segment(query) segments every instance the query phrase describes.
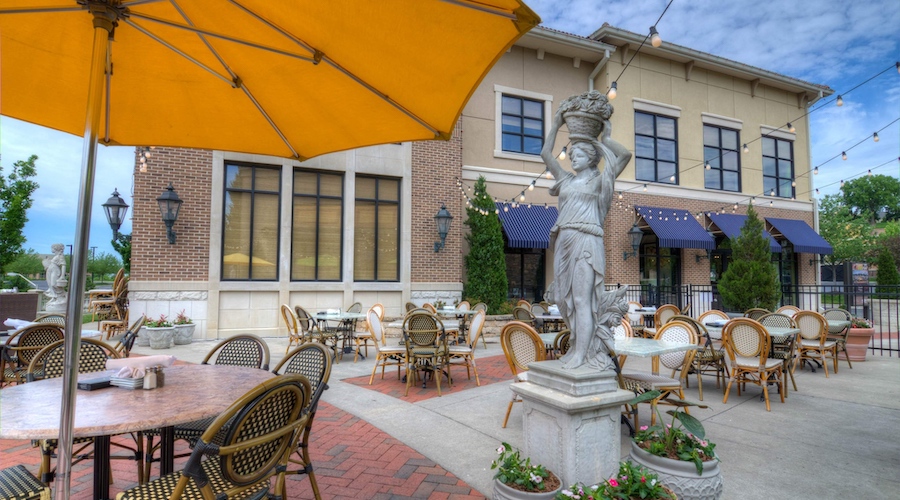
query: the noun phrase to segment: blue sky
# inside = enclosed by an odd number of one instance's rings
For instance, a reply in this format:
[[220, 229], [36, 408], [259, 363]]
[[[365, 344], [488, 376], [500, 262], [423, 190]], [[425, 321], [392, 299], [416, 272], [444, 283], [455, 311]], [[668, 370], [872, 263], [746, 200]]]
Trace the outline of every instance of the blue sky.
[[[823, 165], [814, 180], [822, 195], [838, 192], [840, 180], [866, 174], [868, 169], [895, 160], [873, 172], [900, 178], [900, 121], [882, 130], [878, 144], [865, 138], [900, 117], [900, 77], [893, 65], [900, 59], [900, 38], [895, 34], [900, 22], [900, 3], [896, 0], [873, 0], [865, 2], [830, 0], [759, 1], [743, 0], [675, 0], [657, 26], [663, 40], [815, 83], [824, 84], [844, 95], [844, 106], [827, 105], [810, 114], [813, 166], [820, 165], [847, 149], [848, 160], [835, 159]], [[48, 254], [52, 243], [72, 244], [81, 165], [81, 138], [2, 117], [0, 121], [0, 153], [5, 175], [14, 162], [37, 154], [38, 188], [25, 230], [27, 241], [24, 247]], [[604, 23], [645, 34], [665, 9], [668, 0], [525, 0], [542, 17], [544, 26], [587, 37]], [[116, 187], [128, 204], [132, 204], [133, 147], [99, 147], [90, 244], [99, 252], [111, 252], [111, 231], [100, 206]], [[891, 70], [851, 92], [845, 92], [887, 68]], [[130, 214], [121, 231], [131, 232]]]

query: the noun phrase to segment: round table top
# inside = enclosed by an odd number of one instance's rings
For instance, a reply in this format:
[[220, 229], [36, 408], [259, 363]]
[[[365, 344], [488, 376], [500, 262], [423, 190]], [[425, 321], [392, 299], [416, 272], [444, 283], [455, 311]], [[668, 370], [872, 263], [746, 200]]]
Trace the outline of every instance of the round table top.
[[[74, 437], [87, 437], [109, 435], [174, 425], [219, 415], [241, 396], [259, 384], [274, 376], [270, 371], [235, 366], [197, 365], [176, 365], [165, 369], [165, 386], [154, 390], [130, 389], [112, 387], [91, 391], [77, 390], [75, 412]], [[62, 377], [3, 388], [0, 392], [0, 438], [13, 439], [50, 439], [58, 437], [59, 431]], [[78, 375], [81, 380], [103, 377], [109, 372], [96, 372]]]

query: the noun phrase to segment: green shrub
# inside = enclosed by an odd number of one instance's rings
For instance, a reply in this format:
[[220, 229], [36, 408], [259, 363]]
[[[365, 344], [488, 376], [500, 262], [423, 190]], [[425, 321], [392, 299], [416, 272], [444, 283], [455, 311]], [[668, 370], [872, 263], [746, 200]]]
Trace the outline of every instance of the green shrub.
[[763, 235], [764, 227], [755, 210], [751, 204], [747, 212], [747, 219], [739, 234], [732, 242], [732, 260], [718, 283], [718, 290], [727, 308], [736, 311], [745, 311], [752, 308], [762, 308], [772, 310], [776, 309], [780, 295], [780, 289], [777, 269], [771, 261], [771, 252], [768, 239]]
[[484, 302], [488, 306], [487, 314], [499, 314], [505, 304], [508, 285], [506, 274], [506, 264], [502, 231], [499, 218], [495, 213], [496, 207], [491, 197], [487, 194], [485, 178], [481, 176], [476, 183], [471, 201], [471, 206], [467, 208], [467, 219], [465, 223], [469, 228], [469, 233], [466, 237], [470, 252], [465, 256], [466, 280], [464, 285], [463, 296], [471, 298], [470, 303]]

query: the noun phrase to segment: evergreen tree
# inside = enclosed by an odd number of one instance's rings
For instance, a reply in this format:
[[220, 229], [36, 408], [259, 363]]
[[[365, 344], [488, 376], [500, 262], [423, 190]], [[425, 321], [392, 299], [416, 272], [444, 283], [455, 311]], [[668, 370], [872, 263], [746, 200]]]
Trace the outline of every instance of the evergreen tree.
[[877, 275], [877, 285], [876, 292], [880, 298], [895, 298], [899, 296], [900, 274], [898, 271], [897, 266], [892, 254], [884, 248], [879, 254], [877, 261], [878, 270]]
[[718, 290], [725, 304], [730, 310], [745, 311], [752, 308], [761, 308], [774, 310], [780, 297], [780, 290], [777, 268], [772, 264], [769, 240], [763, 235], [764, 227], [751, 204], [747, 212], [747, 219], [739, 235], [731, 241], [732, 260], [718, 283]]
[[470, 250], [464, 259], [467, 273], [463, 296], [472, 303], [483, 302], [487, 304], [489, 314], [501, 313], [505, 305], [508, 286], [502, 231], [499, 217], [495, 214], [496, 207], [491, 197], [487, 194], [485, 177], [481, 176], [476, 183], [470, 205], [467, 209], [467, 219], [465, 223], [469, 228], [469, 233], [466, 238]]

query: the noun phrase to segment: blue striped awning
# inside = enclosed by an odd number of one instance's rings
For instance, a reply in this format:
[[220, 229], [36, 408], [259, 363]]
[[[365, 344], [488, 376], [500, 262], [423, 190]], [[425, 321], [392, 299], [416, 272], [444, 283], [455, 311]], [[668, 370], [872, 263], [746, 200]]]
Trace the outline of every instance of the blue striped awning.
[[794, 252], [830, 255], [834, 252], [832, 246], [811, 228], [805, 221], [789, 219], [769, 218], [765, 218], [767, 225], [767, 230], [775, 236], [781, 236], [789, 241], [794, 246]]
[[[734, 239], [740, 234], [741, 230], [747, 219], [747, 215], [735, 214], [713, 214], [711, 213], [707, 215], [715, 226], [724, 233], [727, 238]], [[763, 235], [770, 241], [770, 252], [780, 253], [782, 249], [780, 244], [767, 231], [763, 230]]]
[[[558, 216], [557, 207], [532, 205], [533, 206], [519, 205], [514, 208], [501, 202], [496, 204], [499, 211], [499, 216], [503, 230], [507, 237], [508, 246], [512, 248], [549, 248], [550, 231], [556, 222]], [[509, 211], [503, 210], [505, 206]]]
[[646, 223], [657, 237], [659, 241], [659, 247], [676, 248], [690, 248], [715, 250], [715, 241], [689, 211], [682, 209], [677, 209], [641, 206], [635, 206], [637, 213]]

